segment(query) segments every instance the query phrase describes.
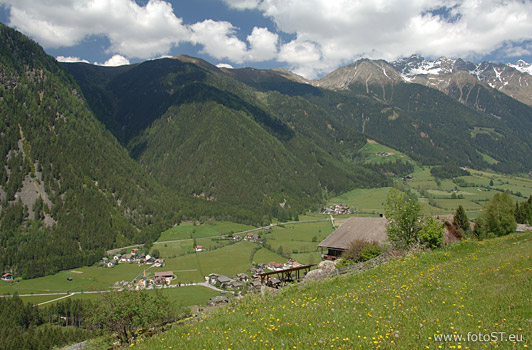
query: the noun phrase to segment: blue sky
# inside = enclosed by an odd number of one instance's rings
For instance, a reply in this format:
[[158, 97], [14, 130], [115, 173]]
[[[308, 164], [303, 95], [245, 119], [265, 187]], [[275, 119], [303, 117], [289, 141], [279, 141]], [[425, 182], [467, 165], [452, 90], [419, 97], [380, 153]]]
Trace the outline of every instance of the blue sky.
[[430, 58], [446, 57], [467, 59], [477, 63], [484, 60], [513, 63], [520, 59], [532, 62], [532, 1], [464, 0], [425, 0], [407, 1], [391, 0], [369, 1], [339, 0], [0, 0], [0, 21], [24, 33], [41, 44], [50, 55], [62, 60], [114, 65], [179, 54], [186, 54], [202, 58], [214, 64], [222, 64], [234, 67], [285, 68], [309, 78], [316, 78], [363, 57], [391, 60], [415, 54]]

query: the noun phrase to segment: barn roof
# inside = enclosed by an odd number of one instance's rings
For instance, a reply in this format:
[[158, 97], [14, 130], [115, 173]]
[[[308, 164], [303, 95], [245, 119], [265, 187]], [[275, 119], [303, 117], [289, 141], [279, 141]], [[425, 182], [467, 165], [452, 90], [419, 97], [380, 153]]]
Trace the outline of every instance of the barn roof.
[[345, 222], [336, 230], [319, 244], [318, 247], [332, 248], [344, 250], [348, 248], [349, 243], [355, 240], [375, 241], [383, 244], [387, 237], [387, 231], [386, 233], [387, 221], [385, 218], [364, 217], [352, 217]]

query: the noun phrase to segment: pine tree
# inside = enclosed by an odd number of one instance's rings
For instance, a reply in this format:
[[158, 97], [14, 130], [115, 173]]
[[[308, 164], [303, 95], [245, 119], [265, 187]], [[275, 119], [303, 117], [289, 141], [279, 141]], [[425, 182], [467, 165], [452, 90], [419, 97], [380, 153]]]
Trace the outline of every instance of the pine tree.
[[466, 214], [465, 210], [462, 205], [461, 206], [460, 204], [455, 213], [453, 224], [459, 229], [462, 234], [469, 235], [470, 231], [470, 227], [469, 220]]

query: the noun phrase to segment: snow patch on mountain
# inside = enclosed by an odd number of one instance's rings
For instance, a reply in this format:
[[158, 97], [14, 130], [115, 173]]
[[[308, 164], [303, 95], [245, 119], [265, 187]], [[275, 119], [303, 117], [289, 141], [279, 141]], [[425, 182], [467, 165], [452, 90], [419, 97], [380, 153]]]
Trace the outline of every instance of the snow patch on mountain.
[[507, 64], [507, 66], [511, 67], [523, 73], [526, 73], [532, 75], [532, 64], [530, 64], [526, 62], [523, 60], [518, 60], [516, 64]]

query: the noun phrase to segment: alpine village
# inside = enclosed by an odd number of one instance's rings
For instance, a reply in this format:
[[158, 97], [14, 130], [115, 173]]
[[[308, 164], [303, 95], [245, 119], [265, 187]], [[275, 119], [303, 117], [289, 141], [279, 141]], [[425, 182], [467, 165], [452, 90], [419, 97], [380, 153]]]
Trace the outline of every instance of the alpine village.
[[[60, 63], [30, 38], [5, 25], [0, 25], [0, 296], [0, 349], [522, 349], [532, 345], [532, 69], [523, 61], [518, 65], [448, 59], [427, 60], [417, 55], [394, 61], [361, 59], [312, 81], [283, 69], [225, 68], [185, 54], [114, 67], [80, 63]], [[438, 69], [419, 73], [424, 64]]]

